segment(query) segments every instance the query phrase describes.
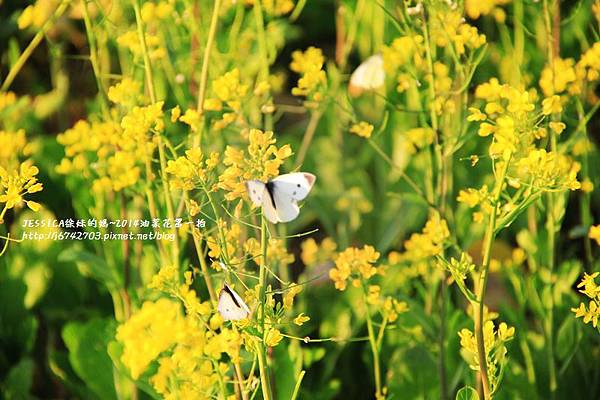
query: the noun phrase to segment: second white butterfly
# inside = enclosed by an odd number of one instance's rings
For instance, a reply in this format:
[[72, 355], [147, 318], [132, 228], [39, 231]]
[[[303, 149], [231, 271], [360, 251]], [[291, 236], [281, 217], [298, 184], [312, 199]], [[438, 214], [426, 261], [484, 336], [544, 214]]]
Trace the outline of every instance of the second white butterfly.
[[299, 214], [299, 208], [297, 202], [304, 199], [311, 190], [316, 179], [315, 175], [303, 172], [298, 172], [281, 175], [265, 183], [257, 180], [253, 180], [246, 182], [246, 186], [250, 199], [255, 206], [262, 206], [263, 214], [271, 223], [288, 222], [296, 218]]

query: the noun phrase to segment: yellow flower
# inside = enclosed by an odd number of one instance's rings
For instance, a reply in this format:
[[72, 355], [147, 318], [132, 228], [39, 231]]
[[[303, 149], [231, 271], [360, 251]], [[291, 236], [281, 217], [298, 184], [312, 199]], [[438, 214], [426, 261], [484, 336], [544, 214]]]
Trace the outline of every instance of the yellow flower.
[[355, 124], [350, 128], [350, 132], [355, 134], [361, 137], [368, 138], [370, 138], [374, 128], [371, 124], [370, 124], [366, 122], [362, 121], [356, 124]]
[[190, 127], [193, 132], [197, 132], [199, 128], [200, 124], [200, 116], [196, 109], [187, 109], [183, 115], [179, 117], [179, 120], [190, 126]]
[[486, 104], [485, 108], [485, 112], [488, 114], [498, 114], [504, 112], [504, 107], [502, 107], [499, 103], [495, 102], [490, 102]]
[[475, 93], [475, 98], [483, 99], [489, 102], [495, 101], [500, 99], [500, 95], [505, 85], [500, 85], [498, 78], [491, 78], [488, 82], [481, 84], [476, 88]]
[[301, 326], [305, 323], [310, 320], [310, 317], [306, 316], [304, 313], [300, 313], [293, 321], [296, 325]]
[[127, 187], [135, 185], [139, 179], [140, 173], [140, 168], [135, 165], [136, 160], [132, 153], [120, 151], [108, 159], [108, 175], [112, 182], [114, 192], [115, 191], [120, 191]]
[[600, 246], [600, 223], [599, 225], [591, 226], [589, 230], [588, 237], [591, 239], [595, 240], [598, 245]]
[[575, 63], [573, 59], [567, 59], [555, 58], [553, 61], [551, 66], [546, 66], [542, 72], [539, 83], [543, 93], [547, 97], [564, 92], [567, 89], [568, 85], [576, 80], [575, 68], [574, 67]]
[[326, 82], [326, 72], [322, 70], [325, 60], [321, 49], [313, 47], [309, 47], [306, 51], [302, 52], [297, 50], [292, 53], [292, 61], [290, 65], [291, 70], [301, 75], [296, 87], [292, 88], [292, 94], [295, 96], [311, 97], [311, 99], [317, 101], [321, 100], [319, 90]]
[[531, 101], [531, 94], [527, 91], [520, 91], [514, 88], [510, 88], [506, 96], [508, 98], [509, 102], [507, 109], [510, 113], [519, 114], [525, 113], [534, 110], [535, 106]]
[[419, 261], [430, 258], [441, 253], [445, 243], [450, 234], [446, 221], [441, 218], [437, 212], [431, 214], [423, 229], [422, 233], [413, 233], [408, 240], [404, 242], [405, 251], [401, 256], [401, 260], [413, 262]]
[[465, 203], [468, 207], [472, 208], [478, 205], [482, 201], [486, 199], [488, 190], [486, 184], [480, 190], [469, 188], [465, 190], [460, 190], [459, 195], [457, 199], [458, 202]]
[[109, 88], [107, 93], [108, 97], [113, 103], [125, 106], [129, 106], [135, 104], [140, 93], [140, 89], [141, 87], [140, 83], [129, 78], [124, 78], [122, 81]]
[[297, 294], [298, 294], [302, 291], [302, 287], [301, 285], [295, 284], [288, 288], [288, 289], [283, 296], [283, 308], [289, 310], [293, 307], [294, 299]]
[[[171, 122], [175, 123], [179, 118], [181, 115], [181, 110], [178, 104], [175, 107], [171, 109]], [[149, 4], [151, 3], [146, 3]]]
[[542, 102], [543, 114], [545, 115], [549, 115], [555, 113], [559, 113], [563, 110], [560, 98], [560, 96], [556, 95], [552, 95], [551, 97], [545, 98]]
[[559, 135], [563, 132], [566, 127], [566, 125], [562, 122], [553, 122], [555, 121], [549, 123], [549, 125], [550, 129], [556, 133], [558, 135]]
[[487, 118], [486, 114], [482, 113], [478, 108], [473, 107], [469, 107], [469, 112], [471, 113], [467, 118], [468, 121], [482, 121], [486, 119]]
[[267, 331], [267, 332], [265, 336], [265, 344], [269, 347], [274, 347], [278, 345], [283, 338], [283, 337], [281, 333], [278, 329], [272, 328]]
[[479, 136], [484, 137], [488, 136], [494, 133], [496, 129], [497, 128], [493, 125], [489, 123], [482, 123], [479, 128], [478, 133]]
[[497, 7], [501, 5], [508, 4], [511, 0], [465, 0], [465, 10], [467, 15], [472, 19], [478, 19], [482, 16], [499, 13], [498, 12], [503, 10]]
[[367, 302], [368, 304], [375, 305], [379, 304], [380, 300], [381, 288], [379, 285], [369, 285], [368, 287]]
[[212, 90], [220, 101], [226, 103], [235, 111], [239, 111], [242, 99], [244, 98], [248, 91], [248, 85], [242, 84], [240, 78], [240, 71], [235, 67], [234, 69], [215, 79], [212, 84]]
[[[127, 49], [135, 55], [142, 56], [142, 47], [139, 40], [138, 32], [135, 29], [124, 33], [117, 38], [117, 43], [118, 45]], [[166, 50], [160, 46], [161, 42], [160, 38], [157, 36], [152, 34], [146, 33], [145, 38], [146, 45], [151, 59], [159, 59], [164, 58], [166, 54]]]
[[589, 178], [585, 178], [584, 181], [581, 182], [581, 190], [586, 193], [590, 193], [594, 190], [594, 186], [592, 182]]

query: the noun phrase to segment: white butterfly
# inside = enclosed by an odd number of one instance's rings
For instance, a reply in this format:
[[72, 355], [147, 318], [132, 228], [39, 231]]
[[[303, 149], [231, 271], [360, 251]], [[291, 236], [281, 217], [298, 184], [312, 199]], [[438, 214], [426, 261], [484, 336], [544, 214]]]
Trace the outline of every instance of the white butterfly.
[[304, 199], [311, 190], [316, 178], [313, 174], [300, 172], [281, 175], [265, 183], [257, 180], [253, 180], [246, 182], [246, 186], [250, 199], [255, 206], [262, 206], [264, 216], [272, 223], [284, 222], [288, 222], [296, 218], [299, 214], [299, 208], [297, 202]]
[[247, 318], [251, 313], [249, 308], [240, 296], [231, 288], [226, 283], [220, 291], [218, 305], [217, 309], [225, 321], [233, 320], [236, 321]]
[[351, 95], [356, 96], [360, 94], [364, 91], [374, 90], [379, 88], [384, 85], [385, 79], [384, 63], [381, 54], [376, 54], [363, 61], [354, 71], [351, 76], [349, 86], [349, 91]]

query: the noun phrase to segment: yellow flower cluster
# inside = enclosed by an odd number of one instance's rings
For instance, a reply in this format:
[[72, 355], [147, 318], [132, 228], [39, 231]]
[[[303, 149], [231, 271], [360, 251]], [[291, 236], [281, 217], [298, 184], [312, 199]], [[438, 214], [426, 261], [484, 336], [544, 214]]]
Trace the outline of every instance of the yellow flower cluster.
[[[510, 327], [505, 323], [500, 323], [496, 331], [494, 322], [490, 320], [486, 320], [484, 324], [483, 331], [487, 367], [490, 380], [490, 389], [493, 394], [502, 376], [502, 369], [506, 361], [506, 353], [507, 355], [506, 343], [514, 338], [515, 331], [515, 327]], [[461, 354], [472, 370], [480, 370], [477, 345], [477, 341], [474, 335], [470, 330], [465, 328], [458, 333], [462, 350]]]
[[25, 199], [31, 194], [42, 191], [44, 186], [38, 180], [36, 176], [39, 172], [38, 168], [33, 165], [32, 161], [27, 159], [32, 153], [35, 145], [27, 142], [26, 134], [23, 129], [3, 130], [1, 128], [11, 126], [10, 121], [15, 121], [11, 111], [7, 109], [18, 101], [16, 95], [11, 92], [0, 93], [0, 113], [6, 112], [0, 119], [0, 225], [4, 223], [4, 216], [9, 209], [20, 208], [24, 202], [32, 210], [37, 212], [41, 206], [37, 202]]
[[405, 250], [401, 257], [402, 261], [416, 262], [433, 257], [441, 253], [450, 235], [446, 221], [440, 217], [439, 213], [433, 212], [424, 227], [422, 233], [413, 233], [410, 237], [404, 244]]
[[175, 302], [163, 298], [154, 302], [148, 301], [144, 303], [139, 311], [132, 315], [128, 321], [118, 327], [116, 337], [123, 345], [123, 352], [121, 360], [129, 370], [133, 378], [137, 379], [147, 368], [152, 361], [178, 341], [179, 336], [184, 329], [184, 319], [180, 312], [180, 306]]
[[413, 65], [417, 67], [424, 65], [424, 58], [422, 46], [424, 40], [421, 35], [415, 35], [411, 36], [403, 36], [394, 39], [390, 45], [382, 47], [382, 55], [385, 69], [387, 73], [396, 74], [401, 67], [409, 65]]
[[234, 69], [215, 79], [212, 84], [212, 91], [216, 97], [206, 99], [204, 103], [204, 109], [211, 111], [221, 111], [226, 104], [228, 110], [223, 115], [221, 119], [215, 122], [214, 127], [217, 129], [223, 129], [237, 118], [242, 117], [240, 113], [242, 102], [249, 89], [248, 85], [241, 83], [239, 68]]
[[572, 161], [569, 157], [553, 152], [547, 152], [543, 149], [533, 150], [526, 156], [520, 159], [516, 164], [518, 177], [521, 182], [527, 182], [534, 188], [542, 190], [554, 190], [558, 191], [565, 190], [576, 190], [580, 188], [581, 184], [577, 179], [577, 174], [580, 169], [579, 163]]
[[333, 260], [337, 246], [334, 240], [329, 237], [327, 237], [318, 244], [313, 237], [303, 241], [301, 245], [301, 259], [305, 266], [316, 266], [324, 264]]
[[355, 124], [351, 126], [350, 131], [352, 133], [358, 136], [366, 138], [370, 138], [372, 133], [374, 129], [373, 125], [370, 124], [364, 121], [360, 121], [360, 122]]
[[[292, 11], [294, 7], [294, 2], [291, 0], [260, 0], [263, 8], [266, 13], [273, 16], [279, 16], [284, 15]], [[244, 0], [245, 5], [254, 5], [256, 0]]]
[[489, 215], [493, 211], [492, 200], [487, 185], [483, 185], [480, 189], [469, 188], [465, 190], [460, 190], [457, 200], [458, 202], [466, 204], [470, 208], [480, 207], [480, 211], [473, 213], [473, 220], [478, 223], [483, 221], [485, 215]]
[[18, 166], [19, 162], [19, 156], [29, 156], [32, 152], [32, 146], [27, 141], [25, 132], [22, 128], [16, 131], [6, 131], [0, 130], [0, 166], [1, 166], [8, 170]]
[[[140, 95], [140, 91], [141, 87], [140, 83], [129, 78], [125, 78], [118, 83], [110, 87], [107, 94], [109, 100], [116, 104], [122, 105], [126, 107], [130, 107], [136, 104]], [[151, 4], [150, 2], [145, 4]]]
[[595, 42], [593, 46], [584, 53], [576, 64], [575, 67], [575, 72], [578, 80], [570, 86], [569, 92], [576, 95], [581, 94], [587, 95], [591, 101], [597, 101], [597, 98], [593, 92], [594, 87], [592, 84], [597, 82], [600, 78], [600, 42]]
[[377, 306], [380, 310], [384, 318], [389, 322], [395, 322], [400, 314], [408, 311], [408, 305], [406, 302], [397, 300], [391, 296], [381, 296], [381, 287], [378, 285], [369, 285], [367, 289], [367, 303], [370, 305]]
[[351, 229], [359, 229], [362, 215], [370, 213], [373, 209], [373, 205], [367, 198], [360, 187], [354, 186], [343, 192], [336, 202], [334, 207], [341, 212], [347, 213], [350, 219], [350, 225]]
[[310, 47], [303, 52], [297, 50], [292, 53], [292, 61], [290, 65], [291, 70], [301, 75], [295, 87], [291, 89], [294, 96], [302, 96], [313, 101], [318, 102], [323, 99], [321, 91], [325, 86], [327, 82], [326, 74], [323, 68], [325, 59], [320, 48]]
[[19, 29], [25, 29], [31, 26], [38, 29], [42, 27], [45, 22], [50, 18], [60, 2], [59, 0], [37, 0], [34, 4], [27, 6], [20, 15], [17, 22]]
[[[138, 34], [136, 30], [131, 30], [120, 35], [117, 39], [117, 44], [122, 47], [128, 49], [135, 56], [142, 56], [142, 46], [140, 42]], [[166, 49], [161, 44], [160, 37], [146, 32], [145, 37], [146, 46], [148, 50], [149, 57], [152, 59], [163, 59], [166, 55]]]
[[219, 154], [215, 152], [211, 153], [209, 157], [205, 159], [199, 147], [185, 151], [185, 156], [181, 156], [174, 160], [168, 160], [165, 172], [174, 176], [171, 180], [172, 187], [188, 191], [193, 189], [200, 185], [206, 186], [207, 175], [210, 171], [214, 170], [219, 163]]
[[419, 151], [425, 148], [433, 143], [435, 137], [435, 133], [433, 129], [429, 128], [414, 128], [407, 131], [405, 135], [406, 140], [403, 142], [403, 146], [408, 154], [414, 154]]
[[472, 19], [477, 19], [481, 16], [490, 15], [490, 14], [494, 16], [497, 22], [503, 23], [505, 18], [505, 11], [498, 6], [504, 5], [510, 3], [511, 0], [465, 0], [465, 10], [467, 15]]
[[[19, 168], [8, 171], [2, 166], [0, 166], [0, 203], [4, 203], [3, 209], [0, 213], [0, 223], [3, 223], [3, 219], [6, 211], [20, 205], [24, 200], [23, 196], [41, 191], [44, 187], [35, 177], [39, 172], [38, 168], [30, 164], [30, 162], [26, 161], [21, 163]], [[37, 202], [28, 200], [26, 203], [28, 207], [34, 211], [38, 211], [40, 206]]]
[[581, 281], [576, 287], [580, 288], [580, 292], [587, 296], [590, 300], [587, 307], [582, 301], [578, 308], [572, 308], [571, 311], [575, 313], [576, 318], [583, 317], [583, 322], [586, 324], [590, 322], [592, 323], [593, 327], [597, 327], [598, 323], [598, 319], [600, 316], [600, 286], [596, 285], [595, 278], [600, 274], [598, 271], [591, 274], [584, 273], [584, 276]]
[[362, 280], [367, 280], [377, 273], [378, 269], [374, 265], [379, 258], [380, 254], [371, 246], [365, 245], [362, 249], [351, 247], [338, 254], [335, 260], [335, 267], [329, 271], [329, 277], [334, 281], [336, 289], [345, 290], [347, 285], [347, 281], [351, 278], [353, 286], [357, 287], [360, 286]]
[[173, 4], [169, 2], [162, 2], [154, 3], [150, 2], [146, 2], [142, 4], [141, 12], [142, 20], [147, 24], [159, 20], [165, 20], [172, 16], [173, 12]]
[[[135, 106], [126, 113], [119, 124], [113, 121], [90, 122], [82, 120], [77, 122], [74, 127], [57, 136], [57, 141], [65, 147], [65, 156], [55, 170], [62, 174], [68, 174], [74, 170], [82, 171], [84, 178], [91, 175], [95, 178], [92, 185], [93, 191], [102, 192], [111, 190], [118, 191], [131, 187], [137, 183], [141, 174], [141, 165], [149, 161], [156, 145], [152, 139], [151, 133], [162, 131], [164, 127], [162, 101], [148, 106], [141, 107]], [[115, 100], [121, 101], [124, 95], [119, 94], [125, 89], [122, 82], [110, 89]]]
[[5, 92], [0, 93], [0, 112], [2, 112], [7, 108], [12, 105], [16, 103], [17, 99], [16, 93], [9, 91]]
[[430, 25], [431, 35], [431, 39], [434, 44], [440, 47], [445, 47], [452, 44], [456, 50], [457, 54], [461, 55], [465, 54], [467, 49], [471, 50], [475, 50], [486, 44], [486, 39], [485, 35], [479, 33], [476, 27], [470, 25], [464, 21], [462, 13], [457, 10], [453, 10], [449, 7], [440, 7], [438, 8], [433, 8]]
[[569, 85], [576, 81], [575, 62], [573, 59], [567, 59], [555, 58], [550, 66], [545, 67], [541, 74], [539, 84], [542, 90], [543, 94], [547, 97], [565, 92], [569, 87]]
[[249, 143], [246, 151], [228, 145], [224, 154], [223, 162], [227, 167], [223, 173], [219, 176], [219, 188], [229, 192], [224, 196], [228, 200], [233, 200], [241, 197], [246, 193], [245, 184], [248, 180], [257, 179], [265, 182], [269, 179], [278, 175], [280, 166], [282, 165], [283, 161], [292, 155], [291, 147], [287, 144], [279, 148], [276, 145], [276, 140], [271, 131], [263, 132], [257, 129], [251, 129], [249, 133]]
[[[544, 128], [540, 127], [539, 115], [534, 112], [537, 98], [535, 91], [522, 91], [508, 85], [501, 85], [495, 77], [488, 82], [478, 86], [475, 93], [477, 98], [486, 100], [486, 104], [483, 112], [476, 108], [470, 108], [471, 114], [467, 119], [471, 121], [486, 121], [480, 123], [478, 134], [483, 137], [493, 135], [493, 141], [488, 151], [493, 158], [502, 158], [507, 159], [515, 155], [527, 154], [531, 149], [533, 141], [546, 135]], [[545, 111], [553, 111], [557, 108], [556, 99], [551, 97], [550, 101], [545, 103]]]

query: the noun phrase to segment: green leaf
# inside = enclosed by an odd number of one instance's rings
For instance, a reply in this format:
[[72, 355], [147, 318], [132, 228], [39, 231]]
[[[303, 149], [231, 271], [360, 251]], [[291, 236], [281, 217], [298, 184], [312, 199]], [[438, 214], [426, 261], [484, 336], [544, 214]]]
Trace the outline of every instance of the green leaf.
[[34, 362], [28, 358], [24, 358], [10, 370], [5, 380], [2, 385], [2, 392], [3, 398], [7, 400], [16, 399], [22, 400], [32, 398], [30, 391], [32, 386]]
[[295, 387], [296, 379], [299, 371], [296, 370], [291, 352], [291, 345], [287, 346], [281, 344], [273, 348], [273, 353], [276, 367], [274, 370], [276, 385], [277, 399], [291, 399]]
[[473, 388], [469, 386], [465, 386], [458, 391], [456, 396], [456, 400], [479, 400], [479, 397], [477, 391]]
[[581, 332], [579, 329], [579, 325], [573, 315], [569, 314], [562, 323], [558, 330], [556, 345], [556, 356], [562, 361], [567, 359], [572, 356], [572, 354], [576, 352], [578, 348], [578, 344], [581, 338]]
[[0, 339], [3, 349], [0, 360], [5, 358], [15, 360], [19, 359], [24, 353], [28, 353], [33, 346], [37, 329], [37, 319], [24, 307], [24, 301], [26, 294], [26, 286], [22, 281], [10, 279], [0, 278]]
[[58, 257], [58, 261], [65, 262], [75, 262], [77, 265], [82, 275], [91, 277], [105, 284], [109, 290], [114, 289], [121, 286], [121, 277], [115, 270], [115, 269], [105, 262], [105, 260], [77, 246], [65, 249]]
[[69, 351], [69, 360], [75, 372], [100, 399], [117, 399], [113, 380], [113, 365], [107, 351], [108, 344], [114, 335], [114, 328], [111, 320], [96, 318], [84, 323], [72, 322], [66, 325], [62, 333], [63, 339]]

